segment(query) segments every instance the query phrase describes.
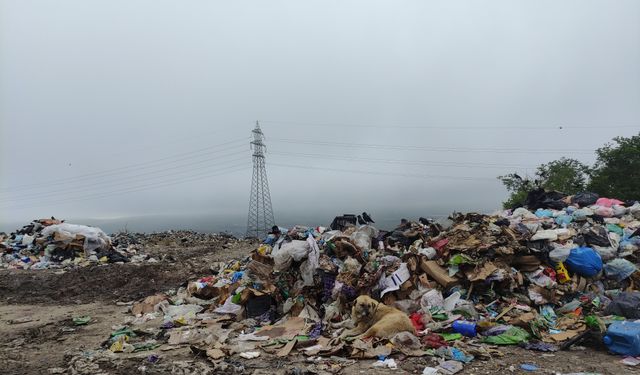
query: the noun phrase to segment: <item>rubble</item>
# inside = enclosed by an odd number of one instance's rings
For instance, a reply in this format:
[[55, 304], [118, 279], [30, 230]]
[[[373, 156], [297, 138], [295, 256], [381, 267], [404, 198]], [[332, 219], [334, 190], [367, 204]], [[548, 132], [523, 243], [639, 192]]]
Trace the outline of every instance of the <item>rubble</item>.
[[[380, 231], [368, 222], [354, 225], [352, 216], [344, 215], [332, 222], [334, 228], [296, 226], [290, 229], [278, 228], [246, 258], [211, 265], [212, 274], [189, 282], [185, 287], [139, 301], [121, 329], [111, 334], [102, 349], [114, 352], [143, 351], [158, 348], [165, 350], [188, 346], [194, 352], [202, 353], [216, 368], [232, 358], [281, 357], [300, 355], [340, 367], [335, 358], [363, 359], [377, 358], [376, 366], [392, 368], [410, 356], [430, 356], [439, 359], [438, 373], [457, 373], [467, 363], [501, 356], [500, 346], [518, 345], [529, 350], [551, 352], [577, 344], [593, 336], [613, 348], [624, 346], [614, 340], [625, 339], [619, 331], [602, 341], [608, 326], [616, 322], [637, 318], [638, 300], [636, 291], [640, 276], [637, 269], [640, 240], [640, 203], [605, 199], [588, 192], [572, 197], [540, 191], [530, 194], [528, 201], [533, 210], [522, 207], [493, 214], [453, 213], [448, 228], [422, 218], [416, 222], [403, 220], [393, 231]], [[390, 337], [346, 337], [342, 335], [350, 326], [353, 300], [363, 293], [400, 310], [410, 318], [415, 332], [398, 332]]]

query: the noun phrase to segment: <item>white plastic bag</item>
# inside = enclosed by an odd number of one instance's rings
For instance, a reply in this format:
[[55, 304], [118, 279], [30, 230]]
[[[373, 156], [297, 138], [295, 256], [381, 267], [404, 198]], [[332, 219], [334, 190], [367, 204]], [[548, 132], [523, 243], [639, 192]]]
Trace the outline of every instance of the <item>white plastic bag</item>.
[[431, 307], [443, 307], [444, 303], [444, 299], [440, 291], [436, 290], [437, 289], [432, 289], [426, 293], [421, 297], [420, 304], [423, 311], [428, 312]]
[[74, 240], [77, 234], [85, 237], [84, 244], [83, 246], [86, 253], [100, 249], [109, 250], [111, 243], [110, 237], [105, 234], [101, 229], [82, 225], [78, 225], [66, 223], [62, 223], [49, 226], [43, 229], [41, 233], [44, 237], [47, 237], [58, 233], [63, 237], [68, 238], [68, 243]]
[[572, 247], [566, 247], [558, 246], [553, 250], [549, 252], [549, 259], [556, 263], [563, 262], [569, 257], [570, 253], [570, 251]]
[[537, 216], [525, 208], [521, 207], [519, 207], [513, 211], [512, 217], [520, 217], [524, 219], [537, 219]]
[[558, 239], [558, 235], [556, 231], [554, 230], [539, 230], [531, 237], [531, 241], [541, 240], [545, 240], [554, 241]]
[[274, 270], [278, 271], [282, 271], [290, 267], [292, 261], [299, 261], [307, 257], [310, 250], [310, 247], [307, 241], [295, 240], [283, 244], [273, 256], [274, 260]]

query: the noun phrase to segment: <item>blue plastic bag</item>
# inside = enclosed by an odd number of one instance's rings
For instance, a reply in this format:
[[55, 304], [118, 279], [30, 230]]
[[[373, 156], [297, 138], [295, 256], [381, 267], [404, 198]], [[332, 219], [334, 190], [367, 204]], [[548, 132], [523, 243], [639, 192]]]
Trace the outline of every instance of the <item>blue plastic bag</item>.
[[539, 208], [539, 209], [536, 210], [535, 215], [539, 218], [549, 218], [553, 216], [553, 212], [551, 210]]
[[568, 270], [579, 275], [586, 277], [592, 277], [598, 274], [602, 269], [603, 265], [601, 257], [596, 251], [589, 247], [579, 247], [571, 250], [568, 258], [566, 259], [565, 264]]
[[604, 265], [604, 270], [607, 277], [614, 279], [618, 281], [621, 281], [631, 276], [637, 269], [635, 265], [631, 262], [625, 259], [614, 259]]
[[555, 218], [556, 225], [557, 224], [562, 226], [566, 226], [565, 227], [573, 221], [573, 216], [569, 215], [559, 215], [559, 216]]

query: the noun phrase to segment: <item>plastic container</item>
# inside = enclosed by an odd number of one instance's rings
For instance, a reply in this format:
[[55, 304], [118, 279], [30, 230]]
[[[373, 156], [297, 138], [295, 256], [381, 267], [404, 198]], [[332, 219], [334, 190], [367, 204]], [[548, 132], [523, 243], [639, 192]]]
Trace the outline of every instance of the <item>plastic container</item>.
[[626, 321], [621, 321], [619, 322], [615, 322], [610, 325], [606, 335], [603, 339], [604, 343], [611, 352], [627, 356], [636, 356], [640, 355], [640, 322]]
[[475, 337], [477, 334], [477, 326], [476, 322], [466, 321], [461, 320], [457, 320], [452, 323], [452, 329], [456, 332], [468, 337]]

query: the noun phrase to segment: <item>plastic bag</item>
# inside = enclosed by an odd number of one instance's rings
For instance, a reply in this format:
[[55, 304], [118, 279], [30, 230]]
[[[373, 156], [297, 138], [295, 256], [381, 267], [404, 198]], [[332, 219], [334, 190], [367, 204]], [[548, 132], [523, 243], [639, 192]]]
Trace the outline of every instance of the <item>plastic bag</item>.
[[625, 207], [619, 205], [616, 205], [612, 206], [614, 216], [616, 217], [620, 217], [626, 215], [629, 211], [629, 209]]
[[623, 230], [620, 226], [613, 224], [606, 224], [606, 228], [609, 232], [614, 233], [616, 233], [621, 236], [624, 234]]
[[614, 205], [620, 205], [624, 204], [624, 202], [616, 199], [604, 198], [599, 198], [595, 203], [596, 205], [606, 207], [611, 207]]
[[446, 298], [443, 302], [443, 308], [447, 311], [453, 311], [455, 308], [457, 304], [461, 299], [461, 296], [460, 292], [456, 291]]
[[196, 314], [203, 310], [202, 306], [190, 304], [186, 305], [172, 305], [160, 304], [160, 308], [163, 312], [165, 314], [164, 319], [165, 322], [179, 321], [185, 323], [186, 323], [196, 320]]
[[539, 208], [535, 211], [535, 215], [539, 218], [549, 218], [553, 216], [553, 212], [552, 210]]
[[512, 217], [517, 218], [519, 217], [525, 219], [537, 219], [537, 216], [521, 206], [513, 211]]
[[517, 327], [512, 327], [505, 332], [501, 334], [494, 336], [485, 337], [482, 342], [498, 345], [516, 345], [528, 341], [530, 335], [526, 331], [521, 328]]
[[573, 211], [572, 215], [574, 221], [582, 221], [586, 220], [588, 216], [592, 216], [594, 213], [592, 209], [586, 207]]
[[629, 208], [629, 213], [635, 217], [636, 219], [640, 219], [640, 202], [637, 202], [630, 207]]
[[558, 235], [556, 231], [557, 230], [539, 230], [531, 237], [530, 241], [545, 240], [554, 241], [558, 239]]
[[607, 230], [601, 226], [595, 226], [588, 229], [582, 231], [582, 234], [587, 245], [595, 245], [605, 247], [611, 246]]
[[418, 250], [418, 253], [421, 255], [425, 256], [429, 259], [433, 259], [436, 258], [437, 254], [437, 252], [433, 247], [430, 247], [426, 248], [422, 248]]
[[572, 197], [571, 202], [580, 206], [581, 207], [589, 206], [592, 205], [598, 201], [599, 195], [595, 193], [589, 192], [581, 192], [576, 194]]
[[595, 250], [589, 247], [577, 247], [579, 248], [572, 249], [569, 256], [565, 262], [566, 267], [571, 271], [585, 277], [592, 277], [598, 274], [601, 270], [603, 266], [601, 257]]
[[613, 301], [608, 304], [604, 311], [605, 315], [614, 315], [623, 316], [628, 319], [640, 319], [640, 292], [636, 291], [630, 292], [623, 292], [614, 298]]
[[365, 233], [364, 232], [356, 231], [350, 237], [350, 238], [355, 245], [360, 249], [364, 251], [369, 251], [371, 248], [371, 237]]
[[555, 219], [556, 224], [563, 226], [567, 226], [569, 224], [573, 221], [573, 216], [567, 214], [564, 214], [557, 216]]
[[440, 291], [436, 290], [437, 289], [432, 289], [426, 293], [421, 297], [420, 304], [423, 311], [427, 312], [432, 307], [443, 307], [444, 303], [444, 299]]
[[621, 281], [631, 276], [637, 269], [635, 265], [629, 261], [625, 259], [614, 259], [604, 265], [604, 271], [607, 277], [614, 279], [618, 281]]
[[571, 249], [575, 248], [575, 244], [574, 246], [573, 243], [570, 243], [565, 246], [553, 243], [554, 248], [555, 249], [549, 252], [549, 256], [550, 260], [556, 263], [564, 262], [568, 257], [570, 253]]
[[274, 270], [278, 271], [282, 271], [289, 268], [293, 260], [299, 261], [305, 258], [310, 251], [310, 247], [307, 241], [294, 240], [290, 242], [283, 243], [277, 251], [273, 256], [274, 260]]
[[[304, 282], [304, 286], [311, 286], [315, 285], [313, 277], [316, 271], [319, 266], [319, 248], [313, 236], [309, 234], [306, 241], [308, 248], [307, 259], [300, 265], [301, 276]], [[294, 257], [295, 260], [295, 254]]]
[[606, 218], [613, 217], [614, 215], [614, 211], [612, 208], [608, 207], [598, 206], [594, 211], [596, 215], [598, 215]]
[[215, 313], [226, 314], [231, 314], [238, 315], [242, 313], [243, 307], [240, 305], [236, 304], [232, 302], [232, 296], [229, 296], [225, 301], [223, 305], [218, 307], [214, 311]]
[[617, 257], [617, 250], [611, 247], [607, 247], [595, 246], [594, 244], [593, 249], [599, 254], [603, 261], [607, 261], [613, 259]]
[[100, 249], [107, 250], [111, 247], [110, 237], [105, 234], [101, 229], [82, 225], [78, 225], [66, 223], [56, 224], [47, 227], [42, 230], [41, 234], [45, 237], [57, 234], [66, 239], [64, 242], [69, 243], [75, 239], [78, 234], [85, 238], [83, 247], [86, 253]]

